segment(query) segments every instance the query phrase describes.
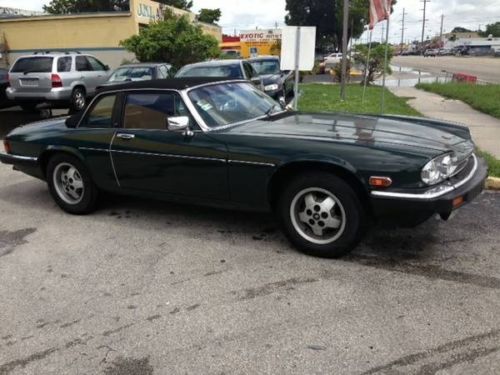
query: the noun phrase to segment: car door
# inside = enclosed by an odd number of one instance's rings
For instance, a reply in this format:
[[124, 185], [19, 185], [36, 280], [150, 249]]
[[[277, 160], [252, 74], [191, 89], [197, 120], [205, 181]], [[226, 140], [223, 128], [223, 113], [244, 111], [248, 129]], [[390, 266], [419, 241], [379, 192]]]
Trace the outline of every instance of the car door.
[[75, 61], [76, 71], [81, 74], [79, 80], [83, 81], [88, 95], [90, 96], [94, 95], [97, 86], [102, 83], [106, 81], [107, 77], [105, 70], [94, 70], [94, 67], [91, 62], [91, 56], [76, 56]]
[[86, 56], [89, 63], [90, 64], [95, 75], [96, 84], [94, 88], [94, 89], [101, 84], [107, 82], [108, 79], [110, 75], [109, 67], [108, 67], [96, 58], [92, 56]]
[[[161, 90], [155, 91], [130, 92], [125, 95], [120, 128], [111, 145], [112, 156], [120, 187], [124, 189], [207, 199], [227, 200], [229, 196], [227, 176], [227, 149], [225, 145], [199, 130], [190, 115], [179, 94], [174, 91]], [[179, 132], [166, 130], [167, 119], [176, 116], [188, 116], [194, 132]]]
[[262, 83], [262, 81], [257, 73], [250, 63], [243, 61], [242, 63], [245, 79], [249, 80], [250, 82], [260, 90], [263, 90]]

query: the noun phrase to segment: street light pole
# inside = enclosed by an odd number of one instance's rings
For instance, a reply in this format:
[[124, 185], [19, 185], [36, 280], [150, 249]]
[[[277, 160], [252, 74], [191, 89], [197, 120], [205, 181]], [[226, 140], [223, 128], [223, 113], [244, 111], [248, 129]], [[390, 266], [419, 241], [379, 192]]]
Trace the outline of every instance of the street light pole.
[[347, 48], [348, 30], [349, 8], [349, 0], [343, 0], [343, 29], [342, 52], [342, 62], [341, 85], [341, 93], [340, 91], [341, 100], [346, 100], [346, 92], [347, 70]]

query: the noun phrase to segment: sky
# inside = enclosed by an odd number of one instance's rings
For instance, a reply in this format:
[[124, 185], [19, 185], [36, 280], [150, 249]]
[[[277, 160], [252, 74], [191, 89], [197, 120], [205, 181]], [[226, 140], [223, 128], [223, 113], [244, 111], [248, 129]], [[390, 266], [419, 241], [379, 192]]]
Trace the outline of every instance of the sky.
[[[193, 11], [197, 12], [201, 8], [219, 8], [223, 11], [220, 23], [226, 33], [232, 34], [241, 30], [259, 28], [273, 28], [276, 24], [281, 27], [284, 23], [285, 9], [286, 0], [194, 0], [194, 6]], [[425, 37], [439, 35], [440, 29], [441, 15], [444, 15], [444, 32], [450, 31], [456, 26], [462, 26], [476, 30], [480, 27], [484, 30], [486, 24], [500, 21], [500, 0], [432, 0], [427, 5], [427, 24]], [[401, 39], [401, 20], [404, 7], [406, 13], [405, 40], [421, 39], [422, 25], [422, 16], [423, 0], [398, 0], [392, 16], [389, 37], [391, 42], [398, 43]], [[50, 0], [0, 0], [0, 6], [8, 6], [33, 10], [41, 10], [43, 5]], [[374, 29], [373, 40], [380, 40], [382, 33], [382, 23]], [[362, 38], [367, 38], [366, 33]]]

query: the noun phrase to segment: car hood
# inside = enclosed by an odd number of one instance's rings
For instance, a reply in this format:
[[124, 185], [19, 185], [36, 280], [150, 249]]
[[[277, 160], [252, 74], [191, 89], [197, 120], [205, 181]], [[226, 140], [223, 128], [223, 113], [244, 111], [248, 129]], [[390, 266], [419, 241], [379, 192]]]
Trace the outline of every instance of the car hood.
[[465, 136], [469, 133], [461, 127], [419, 118], [410, 118], [337, 114], [320, 114], [292, 113], [290, 114], [278, 115], [273, 119], [255, 121], [229, 129], [230, 132], [259, 136], [267, 136], [285, 138], [296, 138], [360, 144], [382, 148], [387, 147], [405, 149], [412, 148], [427, 149], [439, 154], [451, 150], [460, 154], [471, 153], [474, 144]]
[[270, 74], [268, 75], [261, 75], [260, 77], [264, 85], [267, 85], [271, 84], [276, 83], [280, 84], [282, 81], [282, 76], [279, 74]]

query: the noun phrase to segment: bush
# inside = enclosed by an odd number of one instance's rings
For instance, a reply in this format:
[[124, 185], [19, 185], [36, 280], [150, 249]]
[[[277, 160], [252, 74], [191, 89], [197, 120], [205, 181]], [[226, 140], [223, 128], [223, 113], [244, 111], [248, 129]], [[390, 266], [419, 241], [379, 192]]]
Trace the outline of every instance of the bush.
[[[374, 81], [377, 75], [382, 74], [385, 69], [386, 74], [391, 74], [392, 72], [390, 65], [394, 52], [393, 48], [389, 45], [387, 64], [384, 66], [386, 44], [379, 44], [372, 47], [370, 54], [370, 59], [367, 65], [368, 53], [369, 48], [368, 45], [358, 45], [355, 50], [354, 61], [358, 64], [363, 67], [364, 73], [365, 77], [367, 68], [368, 70], [367, 80], [369, 84]], [[364, 85], [364, 79], [360, 84]]]

